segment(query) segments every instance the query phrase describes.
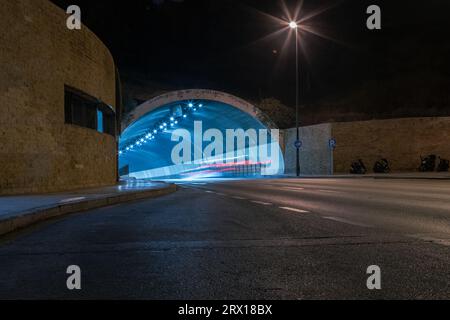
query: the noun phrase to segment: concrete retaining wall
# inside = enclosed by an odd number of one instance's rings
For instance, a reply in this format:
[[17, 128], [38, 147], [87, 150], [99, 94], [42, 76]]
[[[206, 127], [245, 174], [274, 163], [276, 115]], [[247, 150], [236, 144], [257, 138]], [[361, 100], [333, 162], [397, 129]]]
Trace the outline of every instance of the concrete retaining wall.
[[[333, 153], [333, 159], [334, 173], [340, 174], [349, 172], [351, 162], [361, 158], [370, 172], [372, 171], [374, 162], [380, 157], [388, 158], [393, 172], [416, 172], [422, 155], [434, 154], [450, 160], [450, 117], [437, 117], [435, 118], [409, 118], [323, 124], [301, 128], [300, 135], [303, 145], [300, 154], [301, 174], [329, 174], [331, 161], [328, 142], [331, 137], [337, 139], [337, 147]], [[295, 174], [295, 129], [289, 129], [284, 131], [285, 139], [285, 152], [286, 174]]]
[[[321, 125], [310, 126], [300, 128], [300, 140], [302, 141], [303, 145], [300, 151], [300, 164], [301, 174], [309, 174], [313, 175], [326, 174], [330, 173], [330, 155], [328, 147], [328, 141], [331, 134], [332, 124], [319, 124]], [[296, 150], [295, 146], [296, 136], [296, 128], [284, 130], [284, 138], [285, 174], [296, 174]]]
[[416, 171], [419, 166], [421, 155], [435, 154], [450, 160], [450, 117], [438, 117], [436, 118], [410, 118], [339, 123], [333, 123], [332, 128], [332, 135], [336, 138], [338, 145], [334, 153], [335, 173], [348, 173], [350, 164], [354, 159], [361, 158], [370, 172], [373, 168], [374, 162], [380, 157], [387, 158], [393, 172], [409, 172]]

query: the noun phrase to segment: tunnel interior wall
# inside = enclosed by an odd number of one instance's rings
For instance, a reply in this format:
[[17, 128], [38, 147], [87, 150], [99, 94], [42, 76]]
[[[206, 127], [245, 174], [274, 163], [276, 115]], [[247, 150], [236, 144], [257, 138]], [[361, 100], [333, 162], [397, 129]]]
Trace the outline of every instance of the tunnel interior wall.
[[[283, 137], [277, 137], [267, 134], [272, 131], [254, 114], [250, 114], [235, 106], [221, 101], [200, 99], [190, 100], [172, 101], [153, 109], [135, 121], [122, 132], [119, 141], [119, 160], [121, 176], [142, 179], [168, 178], [185, 179], [192, 179], [278, 175], [283, 174], [284, 170], [283, 156], [279, 141]], [[230, 131], [237, 136], [229, 138]], [[206, 136], [214, 131], [214, 137]], [[177, 157], [183, 153], [183, 161]], [[214, 149], [214, 157], [210, 152]], [[275, 135], [279, 130], [274, 130]], [[243, 142], [240, 146], [238, 141]]]
[[337, 147], [334, 153], [334, 165], [336, 173], [348, 173], [352, 161], [361, 158], [371, 173], [373, 165], [378, 158], [382, 157], [387, 159], [393, 172], [412, 172], [417, 171], [420, 164], [420, 156], [425, 156], [429, 154], [434, 154], [450, 160], [450, 117], [430, 117], [428, 118], [409, 118], [338, 123], [332, 123], [332, 135], [337, 141]]
[[79, 30], [69, 30], [66, 26], [67, 14], [48, 0], [2, 0], [0, 4], [0, 106], [0, 146], [0, 194], [32, 193], [49, 192], [86, 187], [115, 184], [116, 178], [116, 142], [114, 137], [91, 129], [65, 124], [64, 102], [65, 96], [65, 85], [75, 88], [114, 107], [115, 99], [115, 68], [113, 59], [109, 51], [95, 35], [84, 26]]

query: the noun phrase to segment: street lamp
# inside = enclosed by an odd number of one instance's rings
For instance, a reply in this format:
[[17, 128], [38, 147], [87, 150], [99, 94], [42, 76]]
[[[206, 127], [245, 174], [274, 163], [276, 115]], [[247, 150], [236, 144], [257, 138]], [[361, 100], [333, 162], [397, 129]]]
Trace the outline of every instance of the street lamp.
[[299, 177], [300, 175], [300, 145], [299, 122], [299, 66], [298, 43], [298, 24], [294, 21], [289, 22], [289, 27], [295, 31], [295, 40], [296, 70], [296, 125], [296, 144], [295, 142], [296, 150], [296, 176]]

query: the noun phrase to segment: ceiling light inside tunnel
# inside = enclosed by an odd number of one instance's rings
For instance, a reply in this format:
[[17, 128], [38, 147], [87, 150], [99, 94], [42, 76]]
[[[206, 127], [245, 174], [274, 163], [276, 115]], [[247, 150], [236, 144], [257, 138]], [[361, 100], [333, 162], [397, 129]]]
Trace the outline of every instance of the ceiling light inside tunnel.
[[156, 123], [156, 127], [149, 128], [147, 132], [145, 132], [131, 141], [129, 142], [134, 144], [134, 146], [132, 145], [127, 146], [125, 145], [120, 149], [121, 155], [127, 151], [131, 151], [134, 147], [141, 147], [145, 145], [152, 140], [156, 138], [158, 133], [168, 133], [168, 128], [172, 128], [176, 125], [181, 121], [187, 118], [200, 108], [205, 106], [201, 103], [197, 104], [190, 102], [186, 105], [182, 106], [180, 111], [176, 115], [173, 113], [167, 117], [165, 121], [163, 119]]

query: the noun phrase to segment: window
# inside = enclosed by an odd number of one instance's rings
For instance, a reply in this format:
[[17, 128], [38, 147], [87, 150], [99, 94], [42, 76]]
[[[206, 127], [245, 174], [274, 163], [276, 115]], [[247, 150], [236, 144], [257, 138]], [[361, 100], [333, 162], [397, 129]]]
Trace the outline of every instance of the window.
[[101, 132], [112, 135], [112, 136], [116, 136], [116, 119], [114, 110], [109, 106], [103, 103], [98, 105], [98, 111], [101, 115], [99, 118], [99, 123], [101, 123], [101, 131], [98, 129]]
[[97, 109], [97, 120], [98, 124], [97, 127], [97, 131], [102, 133], [104, 132], [103, 119], [103, 112]]
[[66, 86], [65, 89], [65, 123], [71, 124], [96, 130], [100, 132], [116, 136], [115, 119], [115, 112], [111, 107], [88, 95], [80, 91]]

